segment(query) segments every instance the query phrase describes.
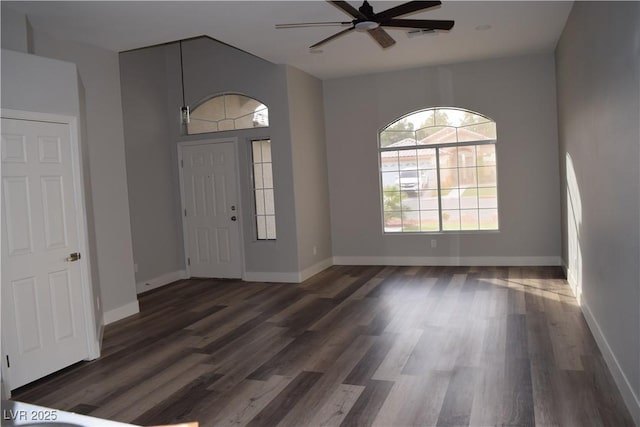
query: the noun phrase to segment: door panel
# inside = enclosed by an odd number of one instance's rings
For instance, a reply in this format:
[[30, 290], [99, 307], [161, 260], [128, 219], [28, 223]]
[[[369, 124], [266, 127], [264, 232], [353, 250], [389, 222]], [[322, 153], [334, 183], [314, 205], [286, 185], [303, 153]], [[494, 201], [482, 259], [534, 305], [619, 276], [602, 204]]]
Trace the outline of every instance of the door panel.
[[187, 252], [190, 262], [190, 272], [193, 277], [241, 278], [240, 237], [238, 222], [231, 217], [238, 217], [235, 154], [234, 143], [214, 143], [199, 145], [189, 145], [182, 147], [184, 198], [186, 213], [185, 223]]
[[22, 120], [2, 119], [2, 289], [2, 332], [10, 362], [9, 372], [11, 388], [16, 388], [88, 357], [88, 351], [80, 263], [67, 261], [70, 254], [78, 251], [78, 229], [74, 188], [70, 132], [69, 125]]

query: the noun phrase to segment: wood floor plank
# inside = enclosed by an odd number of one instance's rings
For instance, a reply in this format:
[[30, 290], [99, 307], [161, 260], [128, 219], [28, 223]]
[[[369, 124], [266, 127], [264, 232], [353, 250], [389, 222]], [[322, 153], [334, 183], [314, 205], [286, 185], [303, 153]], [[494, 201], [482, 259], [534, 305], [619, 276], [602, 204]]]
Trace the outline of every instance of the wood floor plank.
[[359, 399], [365, 387], [356, 385], [346, 384], [340, 384], [321, 408], [317, 412], [309, 422], [309, 426], [336, 427], [341, 426], [348, 414], [351, 415], [353, 406]]
[[15, 400], [145, 425], [157, 425], [196, 421], [202, 426], [366, 426], [503, 425], [580, 426], [584, 425], [629, 426], [634, 424], [569, 286], [559, 267], [334, 266], [298, 285], [201, 278], [184, 280], [139, 295], [141, 312], [106, 327], [101, 358], [90, 362], [82, 362], [14, 391]]

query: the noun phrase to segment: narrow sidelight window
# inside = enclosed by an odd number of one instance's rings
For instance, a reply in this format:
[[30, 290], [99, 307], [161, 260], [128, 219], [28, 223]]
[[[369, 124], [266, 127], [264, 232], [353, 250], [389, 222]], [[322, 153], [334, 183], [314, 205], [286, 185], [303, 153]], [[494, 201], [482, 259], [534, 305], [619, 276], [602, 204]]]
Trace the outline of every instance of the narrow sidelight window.
[[251, 140], [252, 148], [253, 180], [255, 207], [256, 236], [258, 240], [276, 240], [276, 234], [274, 192], [271, 151], [271, 139]]

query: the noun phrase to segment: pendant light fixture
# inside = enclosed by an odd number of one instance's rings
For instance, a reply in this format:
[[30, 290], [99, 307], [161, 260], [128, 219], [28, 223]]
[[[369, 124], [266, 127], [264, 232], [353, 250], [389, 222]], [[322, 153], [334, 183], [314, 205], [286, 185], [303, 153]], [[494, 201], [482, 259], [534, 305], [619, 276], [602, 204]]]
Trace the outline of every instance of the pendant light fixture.
[[182, 101], [183, 101], [181, 109], [181, 118], [182, 124], [187, 125], [190, 121], [190, 114], [189, 107], [190, 106], [186, 105], [185, 98], [184, 80], [183, 61], [182, 44], [182, 40], [179, 41], [180, 55], [181, 78], [182, 94]]

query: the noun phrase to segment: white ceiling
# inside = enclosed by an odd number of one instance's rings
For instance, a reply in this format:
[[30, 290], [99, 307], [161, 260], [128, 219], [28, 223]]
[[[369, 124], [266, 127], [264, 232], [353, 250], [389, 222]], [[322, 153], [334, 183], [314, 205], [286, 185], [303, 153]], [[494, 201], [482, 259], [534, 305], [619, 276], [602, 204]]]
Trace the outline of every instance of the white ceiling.
[[[554, 49], [570, 11], [572, 2], [554, 1], [470, 1], [444, 1], [441, 7], [403, 17], [418, 19], [452, 19], [457, 22], [451, 31], [409, 38], [406, 30], [388, 29], [389, 33], [398, 43], [384, 51], [365, 33], [352, 32], [323, 46], [322, 53], [310, 53], [309, 46], [342, 29], [338, 27], [322, 27], [298, 29], [275, 29], [274, 24], [300, 22], [351, 20], [343, 11], [324, 1], [140, 1], [8, 2], [2, 1], [2, 5], [26, 13], [33, 28], [61, 39], [80, 41], [115, 51], [123, 51], [202, 35], [206, 35], [275, 63], [292, 65], [322, 79], [420, 66], [460, 62], [538, 52], [549, 52]], [[400, 1], [371, 1], [375, 13], [404, 2]], [[475, 27], [491, 25], [489, 30], [479, 31]], [[359, 8], [361, 0], [349, 2]]]

